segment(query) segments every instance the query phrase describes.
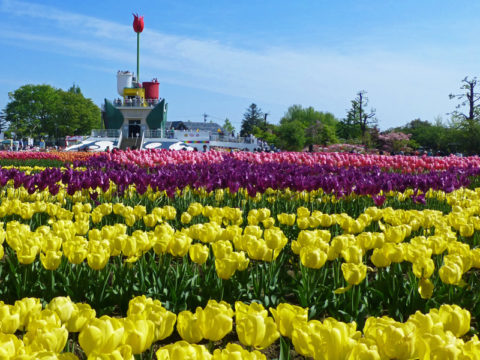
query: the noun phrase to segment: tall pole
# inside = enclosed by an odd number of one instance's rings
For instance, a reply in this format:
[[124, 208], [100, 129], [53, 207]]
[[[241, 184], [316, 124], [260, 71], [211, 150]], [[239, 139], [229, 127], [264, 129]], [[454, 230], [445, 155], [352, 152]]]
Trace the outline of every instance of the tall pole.
[[139, 59], [140, 53], [139, 55], [140, 41], [140, 32], [137, 32], [137, 83], [140, 83], [139, 70]]
[[137, 77], [137, 83], [140, 83], [139, 70], [139, 58], [140, 38], [140, 34], [143, 30], [144, 26], [144, 23], [143, 16], [138, 17], [138, 14], [133, 14], [134, 18], [133, 27], [134, 30], [137, 34], [137, 74], [136, 79]]

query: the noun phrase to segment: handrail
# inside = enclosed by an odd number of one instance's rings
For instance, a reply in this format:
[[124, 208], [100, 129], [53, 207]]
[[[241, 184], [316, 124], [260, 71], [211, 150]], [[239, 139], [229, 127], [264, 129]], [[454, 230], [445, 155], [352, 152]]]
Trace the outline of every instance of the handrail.
[[161, 130], [145, 130], [142, 135], [145, 137], [143, 138], [160, 138], [164, 137], [163, 135], [163, 131]]
[[117, 148], [120, 148], [121, 142], [123, 138], [123, 133], [121, 130], [118, 138]]
[[144, 138], [144, 137], [146, 130], [144, 130], [143, 132], [142, 130], [141, 137], [140, 146], [141, 147], [137, 148], [141, 150], [143, 148]]
[[91, 136], [94, 137], [104, 137], [117, 138], [121, 132], [119, 129], [93, 129], [91, 132]]

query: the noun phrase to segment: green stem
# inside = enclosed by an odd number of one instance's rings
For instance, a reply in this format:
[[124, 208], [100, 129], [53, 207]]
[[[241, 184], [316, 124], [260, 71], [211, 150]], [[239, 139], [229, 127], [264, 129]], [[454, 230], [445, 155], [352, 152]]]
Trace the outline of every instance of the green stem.
[[140, 83], [139, 70], [139, 61], [140, 53], [139, 55], [140, 41], [140, 33], [137, 32], [137, 73], [136, 75], [137, 79], [137, 83]]

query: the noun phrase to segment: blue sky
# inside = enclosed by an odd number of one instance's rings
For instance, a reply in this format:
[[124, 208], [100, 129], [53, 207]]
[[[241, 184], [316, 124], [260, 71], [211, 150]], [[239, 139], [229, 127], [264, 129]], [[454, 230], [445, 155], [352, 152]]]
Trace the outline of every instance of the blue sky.
[[0, 65], [3, 70], [0, 76], [0, 109], [8, 103], [8, 93], [25, 84], [46, 84], [65, 89], [76, 83], [85, 95], [101, 106], [104, 98], [116, 98], [116, 70], [136, 70], [136, 39], [132, 27], [132, 11], [145, 16], [145, 28], [141, 36], [141, 54], [140, 75], [142, 82], [156, 77], [160, 82], [160, 94], [169, 102], [169, 120], [203, 121], [202, 113], [207, 113], [210, 120], [223, 124], [228, 117], [239, 131], [244, 110], [253, 102], [269, 114], [268, 121], [276, 124], [291, 105], [313, 106], [316, 110], [333, 113], [337, 118], [343, 118], [357, 92], [366, 89], [372, 107], [376, 109], [378, 124], [382, 130], [405, 124], [416, 118], [433, 121], [440, 116], [446, 122], [456, 103], [447, 96], [457, 91], [463, 77], [479, 75], [480, 49], [478, 43], [480, 3], [470, 1], [416, 0], [272, 1], [207, 1], [91, 1], [30, 1], [0, 0]]

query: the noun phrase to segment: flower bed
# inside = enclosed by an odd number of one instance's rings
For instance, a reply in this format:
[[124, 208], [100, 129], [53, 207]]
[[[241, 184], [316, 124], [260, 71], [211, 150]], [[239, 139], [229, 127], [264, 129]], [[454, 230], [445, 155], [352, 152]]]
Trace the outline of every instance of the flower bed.
[[317, 359], [413, 359], [446, 358], [452, 354], [463, 359], [475, 359], [480, 350], [476, 332], [480, 315], [479, 295], [480, 283], [480, 191], [474, 188], [479, 170], [471, 165], [409, 175], [386, 171], [377, 166], [355, 166], [309, 165], [277, 161], [256, 163], [248, 159], [238, 160], [229, 155], [219, 160], [181, 163], [147, 168], [96, 157], [65, 168], [34, 169], [0, 168], [0, 248], [1, 298], [0, 352], [8, 348], [5, 358], [57, 358], [62, 359], [155, 358], [229, 359], [234, 357], [254, 359], [307, 357]]

